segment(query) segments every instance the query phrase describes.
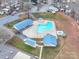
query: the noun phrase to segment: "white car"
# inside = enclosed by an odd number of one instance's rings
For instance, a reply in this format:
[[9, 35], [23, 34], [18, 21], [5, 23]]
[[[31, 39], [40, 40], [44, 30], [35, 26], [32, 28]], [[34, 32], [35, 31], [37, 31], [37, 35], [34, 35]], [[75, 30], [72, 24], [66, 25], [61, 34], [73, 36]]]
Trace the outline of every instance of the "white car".
[[5, 12], [4, 11], [0, 11], [0, 15], [3, 15]]
[[5, 8], [1, 10], [5, 12], [5, 14], [8, 14], [10, 9], [9, 8]]
[[48, 12], [50, 12], [55, 13], [59, 11], [59, 9], [51, 5], [51, 6], [48, 7]]
[[54, 14], [57, 12], [55, 11], [50, 11]]
[[49, 6], [49, 8], [48, 9], [56, 12], [59, 11], [58, 8], [57, 8], [53, 6]]

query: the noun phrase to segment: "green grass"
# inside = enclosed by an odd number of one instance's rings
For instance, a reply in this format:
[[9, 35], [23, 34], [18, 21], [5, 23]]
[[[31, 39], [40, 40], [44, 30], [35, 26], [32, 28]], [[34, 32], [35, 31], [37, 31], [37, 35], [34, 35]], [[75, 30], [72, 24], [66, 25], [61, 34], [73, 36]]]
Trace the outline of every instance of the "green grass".
[[60, 50], [60, 46], [55, 47], [57, 48], [53, 47], [55, 48], [51, 47], [48, 47], [47, 49], [47, 47], [43, 49], [43, 52], [42, 59], [54, 59], [57, 54], [58, 54]]
[[13, 25], [19, 22], [20, 22], [20, 20], [16, 20], [16, 21], [11, 22], [5, 25], [6, 27], [11, 28], [13, 27]]
[[23, 51], [33, 54], [37, 56], [39, 55], [39, 48], [34, 48], [25, 44], [22, 40], [16, 37], [13, 38], [7, 42], [9, 44], [16, 47], [17, 48]]
[[[16, 37], [14, 37], [14, 38], [8, 41], [7, 43], [14, 46], [22, 51], [30, 53], [34, 55], [39, 56], [40, 50], [40, 48], [36, 47], [38, 48], [34, 48], [25, 44], [22, 40]], [[55, 48], [49, 47], [45, 48], [47, 47], [44, 47], [43, 52], [42, 59], [54, 59], [54, 58], [58, 53], [60, 50], [60, 45], [59, 45]]]
[[47, 12], [49, 13], [33, 13], [33, 14], [36, 18], [40, 16], [45, 19], [48, 19], [46, 18], [51, 19], [58, 19], [56, 20], [61, 19], [63, 18], [58, 14], [56, 12], [55, 14], [51, 13]]
[[16, 47], [18, 47], [24, 50], [24, 51], [28, 51], [28, 50], [32, 51], [32, 47], [29, 46], [25, 44], [24, 43], [22, 40], [21, 42], [17, 42], [15, 43]]

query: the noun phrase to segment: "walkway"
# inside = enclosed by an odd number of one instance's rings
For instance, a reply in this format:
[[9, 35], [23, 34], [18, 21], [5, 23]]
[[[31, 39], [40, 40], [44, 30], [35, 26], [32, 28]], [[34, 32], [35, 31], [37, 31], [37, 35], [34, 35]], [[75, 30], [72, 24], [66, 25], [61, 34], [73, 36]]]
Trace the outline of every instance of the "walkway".
[[42, 59], [43, 47], [44, 46], [39, 46], [40, 48], [40, 52], [39, 59]]
[[18, 33], [17, 36], [18, 37], [23, 40], [24, 39], [26, 39], [28, 37], [22, 34]]

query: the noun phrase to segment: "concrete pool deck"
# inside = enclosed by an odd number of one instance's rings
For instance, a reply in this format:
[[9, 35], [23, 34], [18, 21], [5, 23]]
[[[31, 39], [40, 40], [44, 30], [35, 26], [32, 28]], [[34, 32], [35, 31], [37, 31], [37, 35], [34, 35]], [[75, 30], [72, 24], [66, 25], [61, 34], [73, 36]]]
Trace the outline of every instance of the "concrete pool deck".
[[[38, 24], [40, 24], [40, 22], [38, 21], [34, 21], [33, 25], [32, 26], [28, 28], [21, 32], [26, 36], [27, 36], [31, 38], [42, 38], [47, 34], [51, 34], [55, 36], [56, 36], [57, 39], [56, 27], [54, 21], [50, 21], [52, 22], [52, 25], [53, 23], [55, 27], [51, 29], [53, 30], [48, 30], [47, 32], [47, 30], [41, 33], [39, 33], [37, 32], [38, 28]], [[49, 21], [46, 20], [41, 21], [45, 23]]]

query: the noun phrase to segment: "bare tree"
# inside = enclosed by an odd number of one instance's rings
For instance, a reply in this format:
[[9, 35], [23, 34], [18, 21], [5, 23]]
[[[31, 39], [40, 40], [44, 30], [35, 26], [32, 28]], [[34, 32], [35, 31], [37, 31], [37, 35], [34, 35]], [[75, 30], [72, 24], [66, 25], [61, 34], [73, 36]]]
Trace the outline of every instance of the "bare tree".
[[31, 0], [21, 0], [22, 4], [21, 3], [23, 10], [24, 11], [25, 11], [28, 16], [29, 19], [30, 17], [30, 12], [32, 5]]
[[71, 10], [71, 17], [75, 18], [75, 16], [76, 12], [73, 10], [75, 9]]
[[39, 11], [41, 7], [41, 3], [38, 3], [37, 6], [37, 11]]

